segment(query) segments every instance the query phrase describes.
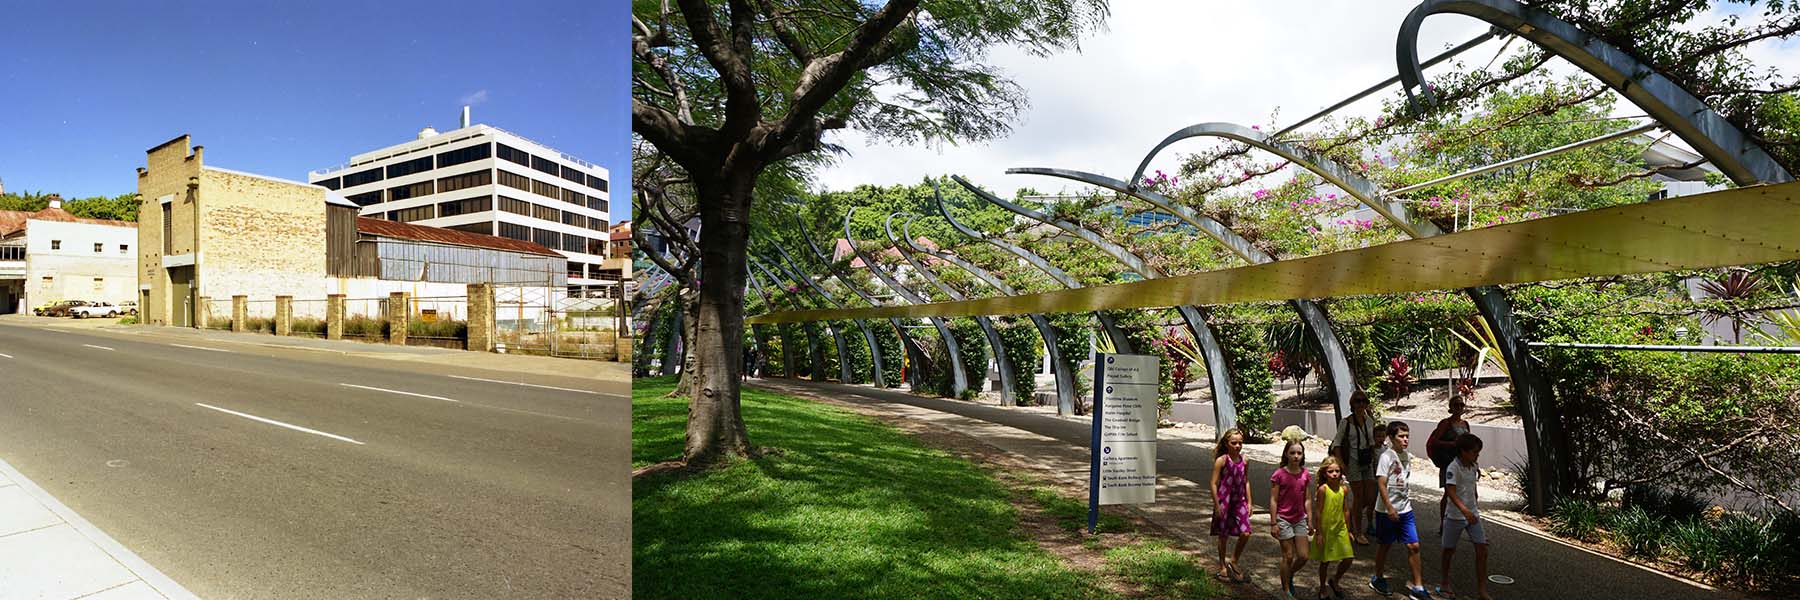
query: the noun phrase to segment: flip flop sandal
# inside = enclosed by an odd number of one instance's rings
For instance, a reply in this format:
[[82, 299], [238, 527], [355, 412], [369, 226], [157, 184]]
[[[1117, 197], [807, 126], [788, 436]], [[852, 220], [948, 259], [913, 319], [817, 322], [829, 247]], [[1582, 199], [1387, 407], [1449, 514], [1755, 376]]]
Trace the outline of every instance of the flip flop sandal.
[[1455, 600], [1456, 594], [1452, 591], [1446, 591], [1440, 586], [1435, 586], [1433, 592], [1440, 598], [1447, 600]]

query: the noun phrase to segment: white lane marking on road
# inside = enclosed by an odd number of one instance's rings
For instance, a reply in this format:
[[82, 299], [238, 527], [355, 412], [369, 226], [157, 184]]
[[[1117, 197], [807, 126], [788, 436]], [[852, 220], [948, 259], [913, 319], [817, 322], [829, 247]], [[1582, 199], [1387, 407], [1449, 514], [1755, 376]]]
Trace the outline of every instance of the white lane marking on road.
[[525, 386], [580, 393], [596, 395], [619, 397], [623, 398], [628, 396], [617, 394], [612, 394], [593, 391], [559, 387], [527, 383], [488, 379], [455, 375], [449, 375], [449, 377], [460, 379], [505, 384]]
[[446, 401], [453, 402], [461, 402], [458, 400], [437, 396], [416, 393], [396, 390], [373, 387], [344, 383], [340, 383], [341, 386], [349, 387], [367, 390], [384, 392]]
[[83, 346], [93, 348], [110, 351], [115, 351], [115, 349], [113, 348], [95, 345], [89, 344], [83, 344]]
[[2, 354], [0, 354], [0, 358], [1, 357], [9, 359], [13, 359], [14, 357], [10, 355]]
[[169, 343], [172, 346], [192, 349], [228, 353], [233, 353], [233, 351], [223, 349], [207, 347], [189, 345], [173, 343]]
[[201, 403], [194, 403], [198, 406], [277, 426], [322, 436], [364, 446], [364, 443], [353, 439], [286, 423]]

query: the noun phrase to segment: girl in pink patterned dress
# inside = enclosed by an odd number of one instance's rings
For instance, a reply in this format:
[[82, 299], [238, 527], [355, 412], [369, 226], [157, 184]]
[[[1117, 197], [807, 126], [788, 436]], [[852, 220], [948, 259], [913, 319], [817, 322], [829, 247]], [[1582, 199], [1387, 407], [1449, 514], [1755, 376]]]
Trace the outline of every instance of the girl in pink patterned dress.
[[[1249, 578], [1237, 566], [1252, 530], [1250, 522], [1252, 510], [1246, 463], [1241, 453], [1243, 442], [1243, 433], [1234, 427], [1223, 434], [1216, 448], [1211, 480], [1212, 494], [1215, 504], [1210, 533], [1218, 537], [1219, 571], [1216, 577], [1222, 581], [1245, 582]], [[1238, 538], [1230, 560], [1226, 559], [1226, 548], [1232, 536]]]

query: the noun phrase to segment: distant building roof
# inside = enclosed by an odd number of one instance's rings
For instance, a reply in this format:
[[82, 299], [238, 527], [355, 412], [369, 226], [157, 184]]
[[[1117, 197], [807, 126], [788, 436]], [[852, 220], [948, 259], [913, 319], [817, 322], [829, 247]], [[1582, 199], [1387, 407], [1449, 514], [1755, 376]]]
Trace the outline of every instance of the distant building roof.
[[23, 211], [0, 211], [0, 235], [6, 235], [24, 228], [26, 220], [31, 213]]
[[80, 223], [109, 226], [137, 228], [137, 222], [86, 218], [78, 217], [60, 208], [46, 208], [35, 212], [13, 211], [0, 211], [0, 235], [8, 235], [24, 229], [28, 220]]
[[[841, 260], [847, 257], [856, 255], [848, 240], [839, 237], [835, 242], [833, 256], [833, 261]], [[914, 244], [929, 250], [937, 250], [938, 246], [931, 240], [923, 236], [919, 236], [914, 240]], [[902, 258], [897, 248], [889, 246], [880, 252], [880, 256], [884, 258], [892, 258], [897, 260]], [[859, 257], [853, 259], [848, 265], [852, 268], [864, 268], [865, 264]], [[941, 260], [928, 255], [923, 257], [928, 264], [935, 264]]]
[[561, 254], [536, 243], [495, 236], [365, 217], [356, 217], [356, 225], [358, 232], [377, 236], [501, 250], [562, 258]]

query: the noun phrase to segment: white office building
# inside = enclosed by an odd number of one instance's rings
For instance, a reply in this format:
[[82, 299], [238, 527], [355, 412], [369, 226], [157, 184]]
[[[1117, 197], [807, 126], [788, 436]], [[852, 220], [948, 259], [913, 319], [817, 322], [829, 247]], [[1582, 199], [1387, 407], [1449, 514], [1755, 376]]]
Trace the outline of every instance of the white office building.
[[310, 173], [307, 182], [335, 190], [359, 206], [363, 216], [491, 235], [540, 244], [567, 256], [568, 290], [571, 296], [600, 296], [613, 282], [599, 279], [609, 243], [608, 170], [502, 129], [484, 125], [469, 125], [466, 107], [461, 128], [441, 133], [426, 127], [415, 140], [350, 157], [350, 163]]

